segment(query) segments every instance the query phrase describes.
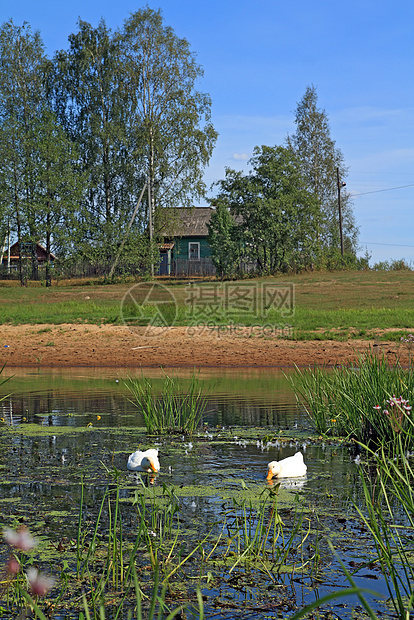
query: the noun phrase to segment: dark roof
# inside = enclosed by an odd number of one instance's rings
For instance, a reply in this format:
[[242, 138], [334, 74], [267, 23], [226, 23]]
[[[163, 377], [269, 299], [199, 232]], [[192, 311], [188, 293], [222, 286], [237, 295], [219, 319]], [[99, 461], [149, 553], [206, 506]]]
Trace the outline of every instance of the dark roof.
[[185, 207], [173, 209], [166, 209], [167, 216], [165, 223], [159, 230], [160, 234], [166, 237], [182, 237], [195, 236], [197, 237], [208, 236], [208, 230], [207, 225], [210, 220], [212, 212], [215, 210], [210, 207], [200, 207], [186, 208]]

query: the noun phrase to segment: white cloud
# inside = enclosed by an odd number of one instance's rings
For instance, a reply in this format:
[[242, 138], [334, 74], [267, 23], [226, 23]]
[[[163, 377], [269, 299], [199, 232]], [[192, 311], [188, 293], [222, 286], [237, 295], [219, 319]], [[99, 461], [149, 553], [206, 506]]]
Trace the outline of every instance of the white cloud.
[[233, 156], [232, 156], [234, 160], [240, 160], [245, 161], [249, 159], [249, 155], [246, 153], [233, 153]]

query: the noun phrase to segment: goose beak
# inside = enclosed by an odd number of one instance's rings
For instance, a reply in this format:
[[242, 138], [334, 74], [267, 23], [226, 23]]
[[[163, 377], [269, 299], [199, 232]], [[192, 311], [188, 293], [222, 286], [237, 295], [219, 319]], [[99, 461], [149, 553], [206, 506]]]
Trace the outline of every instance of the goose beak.
[[271, 470], [269, 469], [266, 477], [266, 481], [267, 479], [268, 481], [272, 479], [273, 478], [273, 474]]
[[151, 460], [150, 462], [150, 466], [151, 470], [155, 473], [157, 473], [158, 470], [157, 470]]

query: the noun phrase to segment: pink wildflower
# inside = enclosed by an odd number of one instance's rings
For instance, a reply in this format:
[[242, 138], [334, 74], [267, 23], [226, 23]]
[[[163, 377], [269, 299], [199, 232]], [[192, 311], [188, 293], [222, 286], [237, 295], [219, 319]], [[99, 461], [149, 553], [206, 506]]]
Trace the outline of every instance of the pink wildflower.
[[7, 573], [10, 575], [17, 575], [20, 571], [21, 566], [20, 565], [19, 561], [13, 556], [11, 556], [6, 566]]
[[41, 573], [35, 568], [30, 568], [27, 572], [27, 576], [30, 586], [31, 590], [33, 594], [41, 597], [45, 596], [47, 593], [53, 586], [55, 582], [55, 579]]
[[28, 551], [34, 548], [37, 544], [36, 540], [32, 536], [27, 528], [23, 527], [16, 531], [9, 528], [5, 528], [3, 532], [6, 542], [10, 545], [14, 547], [23, 551]]

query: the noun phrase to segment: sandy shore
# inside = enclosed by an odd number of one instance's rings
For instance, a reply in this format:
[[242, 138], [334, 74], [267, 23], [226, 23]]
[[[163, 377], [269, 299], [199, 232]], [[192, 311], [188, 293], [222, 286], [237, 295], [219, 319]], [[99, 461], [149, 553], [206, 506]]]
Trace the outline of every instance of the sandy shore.
[[248, 328], [239, 329], [235, 332], [181, 327], [171, 327], [166, 330], [147, 330], [143, 328], [130, 328], [123, 326], [66, 324], [62, 325], [40, 325], [0, 326], [0, 364], [9, 367], [122, 367], [126, 368], [149, 367], [278, 367], [306, 366], [315, 364], [332, 366], [352, 360], [358, 354], [370, 349], [380, 354], [385, 354], [391, 363], [398, 357], [403, 364], [408, 364], [408, 351], [398, 343], [360, 340], [353, 340], [348, 342], [283, 340], [273, 335], [266, 335]]

